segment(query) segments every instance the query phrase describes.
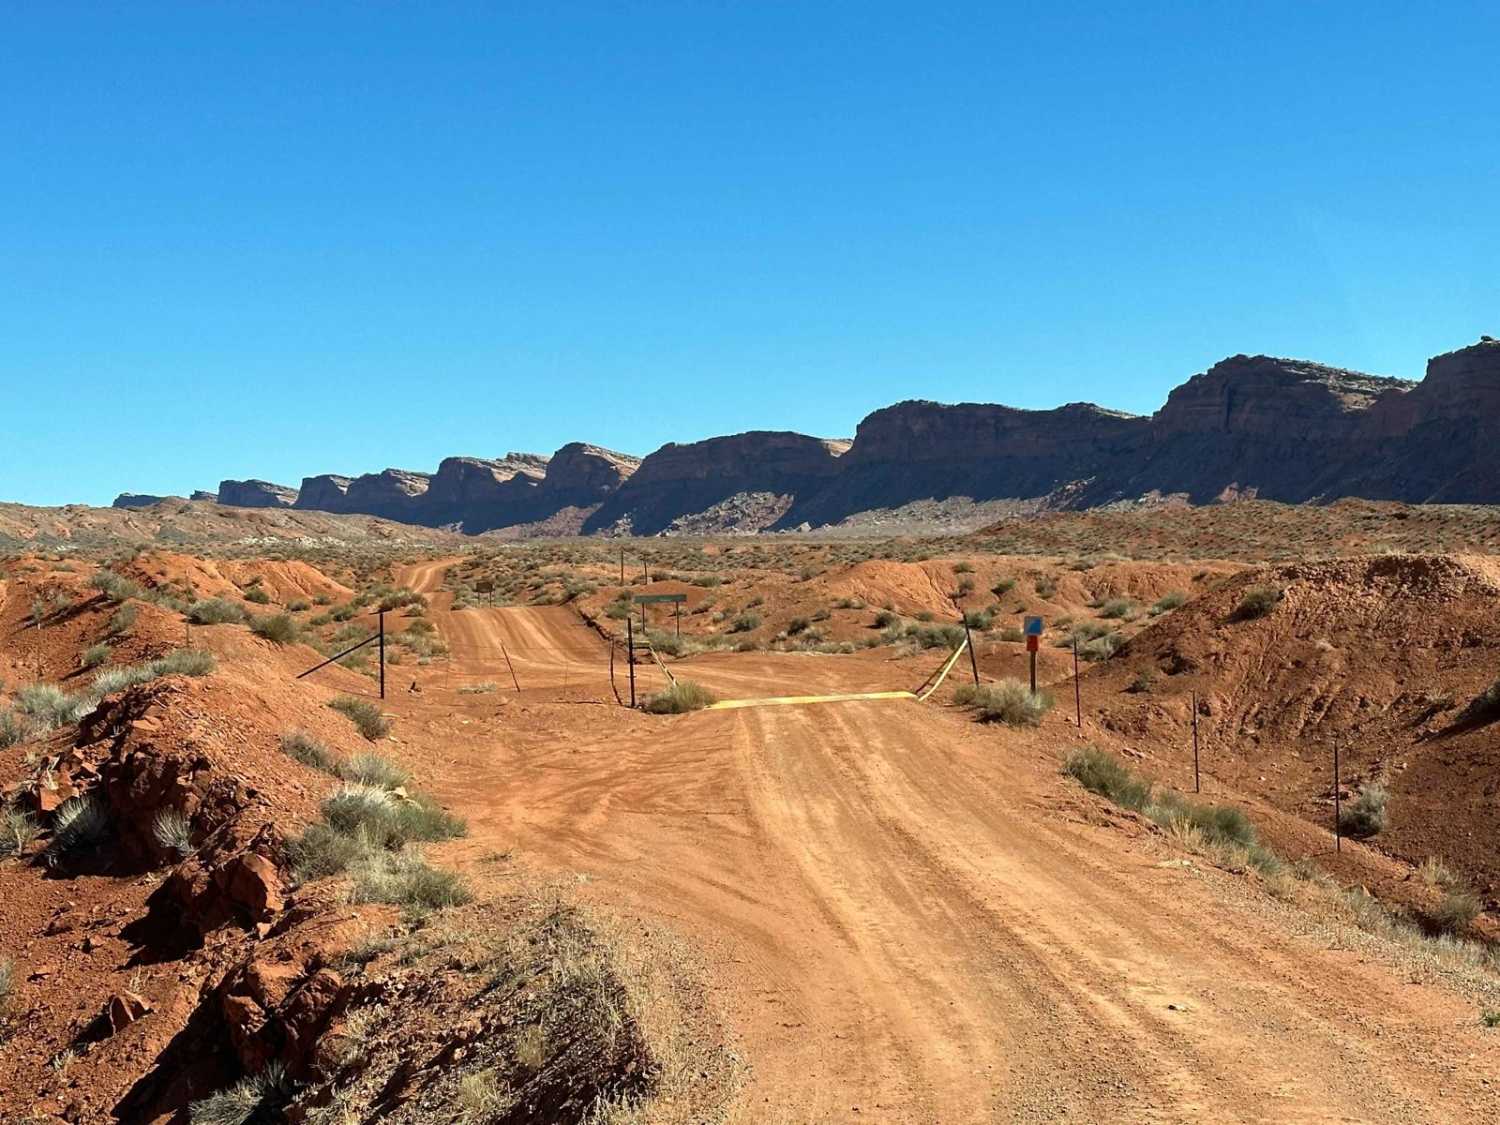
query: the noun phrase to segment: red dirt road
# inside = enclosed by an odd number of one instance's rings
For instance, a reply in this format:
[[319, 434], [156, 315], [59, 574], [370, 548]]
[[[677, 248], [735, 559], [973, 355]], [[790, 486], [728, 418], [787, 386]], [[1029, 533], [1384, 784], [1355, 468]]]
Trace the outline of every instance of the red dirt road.
[[[1419, 985], [1330, 937], [1298, 936], [1263, 896], [1105, 820], [1056, 771], [1058, 731], [1019, 734], [980, 728], [945, 709], [899, 700], [719, 711], [656, 719], [615, 708], [605, 677], [606, 644], [564, 607], [445, 611], [438, 595], [429, 616], [451, 644], [454, 669], [417, 699], [393, 698], [403, 737], [449, 761], [434, 789], [469, 818], [476, 847], [520, 850], [546, 865], [589, 877], [589, 893], [625, 914], [665, 925], [702, 950], [716, 972], [716, 992], [749, 1060], [743, 1120], [927, 1122], [1034, 1121], [1475, 1122], [1500, 1118], [1500, 1034], [1483, 1031], [1473, 1002], [1437, 986]], [[911, 666], [871, 655], [718, 654], [676, 667], [727, 696], [912, 687]], [[509, 689], [501, 639], [524, 687], [520, 696], [456, 694], [457, 684], [489, 679]], [[444, 563], [415, 566], [401, 577], [416, 589], [436, 589]]]

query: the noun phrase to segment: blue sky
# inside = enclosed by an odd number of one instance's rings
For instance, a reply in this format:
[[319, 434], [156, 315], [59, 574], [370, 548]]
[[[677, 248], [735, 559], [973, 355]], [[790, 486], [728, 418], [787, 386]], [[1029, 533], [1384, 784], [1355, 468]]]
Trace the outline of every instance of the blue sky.
[[1415, 378], [1428, 356], [1500, 331], [1500, 11], [1494, 4], [1188, 3], [976, 5], [851, 3], [55, 3], [7, 4], [0, 51], [0, 500], [107, 503], [117, 491], [178, 492], [250, 475], [296, 484], [304, 473], [433, 467], [442, 455], [544, 450], [578, 439], [644, 454], [664, 442], [765, 427], [846, 436], [869, 410], [907, 397], [1049, 406], [1079, 399], [1150, 413], [1173, 385], [1230, 353], [1286, 354]]

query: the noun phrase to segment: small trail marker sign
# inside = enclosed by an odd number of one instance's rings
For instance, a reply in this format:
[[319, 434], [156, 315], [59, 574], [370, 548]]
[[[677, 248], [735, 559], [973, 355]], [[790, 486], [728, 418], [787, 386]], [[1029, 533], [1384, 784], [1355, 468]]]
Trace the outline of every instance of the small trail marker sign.
[[641, 606], [642, 627], [646, 629], [646, 604], [670, 603], [674, 604], [676, 620], [676, 633], [680, 636], [681, 605], [687, 600], [687, 595], [683, 593], [636, 595], [633, 602]]
[[1029, 654], [1030, 690], [1034, 696], [1037, 691], [1037, 653], [1039, 649], [1040, 638], [1044, 630], [1044, 622], [1041, 616], [1028, 615], [1024, 618], [1023, 631], [1026, 641], [1026, 650]]

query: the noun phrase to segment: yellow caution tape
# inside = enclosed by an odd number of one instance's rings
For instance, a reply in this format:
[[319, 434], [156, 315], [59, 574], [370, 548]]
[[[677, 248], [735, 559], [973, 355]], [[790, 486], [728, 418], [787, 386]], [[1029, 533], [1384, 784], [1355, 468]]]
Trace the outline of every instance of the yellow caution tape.
[[886, 691], [882, 692], [803, 696], [775, 697], [752, 699], [722, 700], [709, 705], [707, 709], [736, 709], [761, 706], [778, 706], [853, 701], [891, 699], [916, 699], [917, 695], [908, 691]]

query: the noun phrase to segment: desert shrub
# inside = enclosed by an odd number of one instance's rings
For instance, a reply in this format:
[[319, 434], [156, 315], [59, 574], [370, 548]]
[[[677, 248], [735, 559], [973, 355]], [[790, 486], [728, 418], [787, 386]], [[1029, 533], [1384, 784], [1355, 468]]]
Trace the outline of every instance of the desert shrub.
[[400, 847], [409, 842], [446, 840], [467, 834], [467, 825], [462, 819], [447, 812], [428, 798], [401, 796], [382, 786], [348, 782], [324, 802], [321, 809], [325, 824], [344, 835], [361, 838], [379, 846], [390, 848]]
[[1385, 827], [1385, 812], [1390, 793], [1385, 787], [1374, 783], [1364, 785], [1356, 799], [1340, 809], [1339, 823], [1341, 832], [1349, 837], [1366, 838], [1377, 834]]
[[46, 848], [46, 858], [49, 865], [56, 866], [72, 853], [102, 843], [109, 836], [110, 824], [108, 811], [101, 801], [90, 795], [71, 798], [63, 803], [54, 814], [52, 823], [53, 837]]
[[1081, 658], [1092, 662], [1108, 659], [1115, 653], [1124, 642], [1124, 638], [1117, 632], [1112, 631], [1096, 637], [1079, 646], [1079, 654]]
[[1443, 932], [1452, 934], [1461, 932], [1467, 929], [1477, 917], [1481, 908], [1480, 900], [1473, 892], [1466, 889], [1458, 889], [1448, 891], [1432, 914], [1433, 923]]
[[1158, 678], [1156, 670], [1152, 668], [1144, 668], [1139, 671], [1128, 686], [1126, 690], [1133, 693], [1149, 693], [1154, 687]]
[[86, 695], [72, 695], [51, 684], [34, 684], [22, 688], [16, 693], [15, 710], [32, 719], [32, 733], [44, 733], [48, 730], [77, 722], [97, 705], [97, 699]]
[[1035, 581], [1034, 588], [1037, 596], [1046, 599], [1050, 599], [1056, 594], [1057, 590], [1055, 581], [1049, 578], [1042, 578]]
[[723, 579], [716, 575], [701, 575], [692, 579], [692, 585], [697, 587], [708, 588], [716, 587], [722, 584]]
[[691, 680], [680, 680], [663, 691], [650, 697], [645, 704], [645, 710], [655, 714], [680, 714], [702, 709], [715, 701], [715, 696], [705, 688]]
[[90, 585], [110, 601], [119, 603], [141, 596], [142, 590], [138, 583], [111, 570], [102, 569], [90, 578]]
[[388, 903], [398, 905], [410, 912], [419, 913], [462, 905], [473, 898], [464, 879], [457, 873], [429, 866], [418, 849], [409, 848], [396, 852], [370, 852], [349, 868], [353, 883], [351, 898], [355, 903]]
[[340, 696], [329, 702], [329, 707], [347, 716], [366, 739], [375, 741], [389, 733], [390, 723], [382, 714], [378, 706], [368, 701], [349, 696]]
[[1187, 594], [1181, 591], [1170, 591], [1157, 600], [1151, 608], [1152, 615], [1157, 615], [1180, 607], [1187, 601]]
[[6, 807], [0, 814], [0, 857], [19, 855], [25, 851], [35, 840], [40, 833], [40, 828], [29, 812], [17, 806], [12, 805]]
[[795, 617], [788, 624], [786, 630], [788, 636], [795, 636], [806, 631], [810, 628], [812, 623], [806, 617]]
[[106, 636], [117, 637], [126, 633], [134, 624], [138, 616], [138, 607], [132, 603], [127, 603], [119, 606], [111, 616], [105, 627]]
[[490, 681], [486, 681], [463, 685], [458, 690], [458, 694], [488, 694], [495, 693], [498, 689], [498, 685]]
[[129, 665], [109, 669], [95, 676], [91, 684], [96, 695], [106, 695], [168, 675], [180, 674], [198, 677], [211, 673], [217, 665], [213, 654], [207, 651], [182, 649], [143, 664]]
[[1131, 614], [1135, 604], [1126, 598], [1115, 598], [1106, 602], [1100, 607], [1099, 616], [1108, 619], [1119, 619]]
[[876, 613], [874, 620], [874, 627], [881, 629], [890, 628], [901, 624], [901, 616], [892, 610], [883, 610]]
[[192, 623], [202, 625], [227, 624], [239, 624], [245, 621], [246, 613], [239, 605], [224, 598], [214, 597], [193, 602], [185, 613]]
[[376, 846], [373, 842], [341, 832], [327, 824], [317, 823], [311, 825], [289, 845], [289, 856], [295, 879], [305, 882], [342, 873]]
[[1240, 621], [1256, 619], [1268, 615], [1283, 597], [1283, 591], [1273, 586], [1260, 585], [1250, 587], [1244, 594], [1231, 615], [1233, 620]]
[[296, 613], [305, 612], [311, 608], [311, 603], [304, 599], [295, 599], [286, 606], [288, 612]]
[[283, 734], [280, 739], [280, 749], [284, 753], [305, 765], [332, 774], [338, 774], [338, 762], [334, 755], [320, 742], [312, 736], [304, 732], [296, 731]]
[[0, 749], [11, 747], [32, 737], [36, 730], [34, 724], [24, 716], [13, 710], [0, 711]]
[[973, 573], [974, 569], [973, 565], [965, 560], [955, 564], [952, 568], [954, 574], [968, 574]]
[[682, 656], [688, 651], [689, 640], [670, 633], [661, 633], [652, 631], [647, 633], [644, 639], [649, 646], [659, 654], [665, 654], [673, 656]]
[[967, 611], [964, 615], [964, 622], [971, 629], [982, 631], [987, 631], [991, 626], [994, 617], [990, 610], [983, 611]]
[[744, 613], [735, 618], [730, 627], [729, 632], [734, 633], [750, 632], [760, 627], [762, 620], [757, 614]]
[[421, 594], [405, 587], [387, 594], [381, 598], [378, 609], [388, 612], [400, 608], [415, 605], [425, 605], [425, 597]]
[[955, 625], [915, 624], [908, 627], [904, 633], [905, 637], [916, 642], [921, 648], [955, 648], [965, 639], [962, 628]]
[[80, 666], [85, 669], [93, 669], [108, 662], [111, 652], [109, 645], [104, 643], [100, 643], [91, 646], [84, 650], [80, 657]]
[[296, 640], [299, 633], [298, 626], [294, 618], [285, 613], [253, 618], [250, 628], [253, 633], [276, 644], [287, 644]]
[[0, 956], [0, 1014], [6, 1012], [11, 1004], [15, 973], [14, 961], [6, 956]]
[[189, 1110], [189, 1125], [258, 1125], [282, 1119], [281, 1110], [291, 1099], [293, 1086], [280, 1064], [272, 1063], [257, 1075], [243, 1078], [232, 1086], [205, 1099], [191, 1103]]
[[271, 597], [263, 588], [256, 586], [243, 592], [242, 597], [247, 601], [259, 605], [268, 605], [271, 601]]
[[339, 775], [350, 782], [389, 789], [395, 789], [406, 785], [410, 780], [409, 773], [385, 757], [372, 752], [363, 752], [352, 757], [339, 768]]
[[1070, 752], [1064, 764], [1064, 772], [1078, 781], [1087, 789], [1104, 797], [1123, 807], [1139, 811], [1146, 807], [1151, 798], [1151, 785], [1136, 776], [1115, 757], [1094, 747], [1083, 747]]
[[161, 847], [184, 858], [192, 854], [192, 825], [188, 817], [178, 810], [164, 808], [153, 821], [153, 837]]
[[1016, 580], [1007, 578], [997, 582], [990, 588], [990, 592], [997, 597], [1002, 597], [1013, 589], [1016, 584]]
[[1044, 692], [1032, 693], [1027, 685], [1015, 679], [1004, 679], [993, 685], [962, 685], [956, 691], [955, 700], [962, 705], [975, 707], [980, 721], [999, 722], [1014, 726], [1035, 726], [1040, 722], [1041, 716], [1054, 705], [1052, 697]]
[[1000, 640], [1007, 642], [1016, 643], [1024, 640], [1024, 635], [1021, 629], [1013, 626], [1004, 627], [1000, 632]]

